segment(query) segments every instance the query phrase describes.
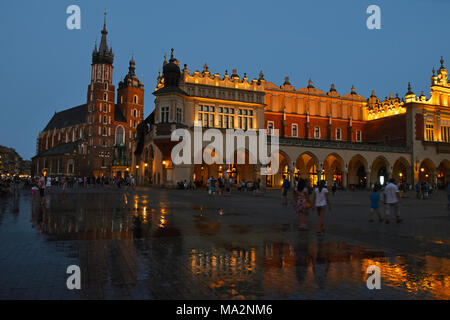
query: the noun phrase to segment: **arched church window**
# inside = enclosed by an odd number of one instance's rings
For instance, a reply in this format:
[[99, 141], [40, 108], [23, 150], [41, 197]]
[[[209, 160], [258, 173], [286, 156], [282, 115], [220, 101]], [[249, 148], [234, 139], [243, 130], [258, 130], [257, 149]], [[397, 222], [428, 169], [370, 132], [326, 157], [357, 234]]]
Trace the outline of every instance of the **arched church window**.
[[138, 98], [136, 94], [133, 98], [133, 103], [137, 104], [138, 102]]
[[115, 143], [116, 145], [120, 145], [124, 143], [125, 133], [124, 128], [122, 126], [118, 126], [116, 130]]

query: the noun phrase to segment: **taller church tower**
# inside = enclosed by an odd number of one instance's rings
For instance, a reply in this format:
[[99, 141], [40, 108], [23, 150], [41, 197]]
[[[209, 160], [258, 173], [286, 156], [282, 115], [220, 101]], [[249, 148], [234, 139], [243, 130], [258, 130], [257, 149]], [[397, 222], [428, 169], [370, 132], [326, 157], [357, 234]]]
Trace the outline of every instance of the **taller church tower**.
[[111, 164], [112, 155], [111, 148], [114, 144], [114, 135], [113, 128], [115, 101], [115, 88], [112, 83], [114, 55], [107, 42], [106, 17], [105, 12], [104, 24], [101, 33], [101, 41], [98, 50], [96, 44], [92, 53], [91, 76], [91, 81], [88, 87], [87, 98], [87, 117], [86, 121], [87, 127], [87, 136], [89, 159], [89, 166], [93, 169], [94, 173], [103, 173], [108, 171]]

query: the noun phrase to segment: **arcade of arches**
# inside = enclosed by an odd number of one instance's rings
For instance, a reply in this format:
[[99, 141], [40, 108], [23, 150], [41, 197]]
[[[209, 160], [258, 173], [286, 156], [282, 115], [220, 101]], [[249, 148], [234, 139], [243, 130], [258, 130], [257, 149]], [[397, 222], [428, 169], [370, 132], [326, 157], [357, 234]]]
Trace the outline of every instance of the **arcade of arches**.
[[423, 160], [417, 168], [413, 168], [405, 157], [399, 156], [393, 161], [389, 161], [385, 156], [379, 156], [370, 161], [360, 154], [354, 155], [347, 163], [338, 153], [329, 153], [322, 161], [312, 152], [303, 152], [294, 161], [284, 152], [279, 150], [279, 170], [275, 175], [263, 176], [258, 175], [259, 170], [257, 165], [248, 164], [248, 155], [245, 151], [245, 164], [235, 164], [231, 165], [221, 164], [208, 165], [204, 164], [195, 165], [193, 172], [194, 181], [201, 185], [205, 185], [207, 180], [210, 176], [232, 178], [234, 182], [247, 181], [255, 181], [258, 177], [270, 188], [281, 188], [283, 175], [292, 183], [297, 178], [306, 179], [312, 185], [316, 185], [319, 180], [325, 180], [329, 186], [334, 182], [340, 187], [349, 188], [368, 188], [372, 185], [386, 183], [391, 177], [400, 183], [414, 184], [413, 175], [415, 180], [420, 182], [437, 183], [438, 187], [446, 186], [450, 174], [450, 161], [444, 160], [437, 166], [429, 159]]

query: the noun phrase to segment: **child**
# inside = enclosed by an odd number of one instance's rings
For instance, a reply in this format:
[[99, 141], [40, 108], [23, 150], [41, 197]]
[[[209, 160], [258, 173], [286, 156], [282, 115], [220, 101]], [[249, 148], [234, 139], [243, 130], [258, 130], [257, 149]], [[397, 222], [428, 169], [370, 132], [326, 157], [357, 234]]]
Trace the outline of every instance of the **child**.
[[375, 185], [370, 195], [370, 205], [369, 222], [373, 222], [373, 214], [376, 213], [378, 217], [380, 222], [384, 221], [383, 220], [381, 217], [379, 210], [379, 208], [380, 194], [378, 193], [379, 189], [378, 186]]

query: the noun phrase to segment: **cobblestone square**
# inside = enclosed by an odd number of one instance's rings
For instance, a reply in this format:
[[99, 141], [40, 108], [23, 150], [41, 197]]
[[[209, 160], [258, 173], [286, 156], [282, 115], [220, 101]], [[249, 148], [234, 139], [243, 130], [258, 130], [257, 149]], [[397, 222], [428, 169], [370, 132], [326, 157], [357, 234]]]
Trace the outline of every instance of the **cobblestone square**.
[[[47, 193], [45, 208], [40, 206], [39, 199], [24, 191], [19, 197], [0, 197], [0, 299], [450, 299], [449, 231], [450, 221], [445, 194], [441, 191], [428, 200], [417, 200], [412, 193], [401, 201], [402, 224], [368, 222], [369, 193], [364, 191], [342, 191], [331, 197], [332, 211], [326, 213], [325, 234], [319, 237], [315, 231], [317, 218], [315, 213], [309, 212], [309, 231], [297, 231], [297, 220], [292, 205], [282, 206], [280, 190], [255, 195], [249, 192], [234, 192], [230, 195], [210, 196], [203, 190], [192, 191], [140, 188], [134, 191], [130, 189], [73, 188], [64, 196], [56, 186]], [[367, 267], [374, 264], [380, 266], [382, 282], [380, 290], [369, 290], [366, 285]], [[78, 265], [81, 270], [81, 290], [67, 290], [68, 265]]]

